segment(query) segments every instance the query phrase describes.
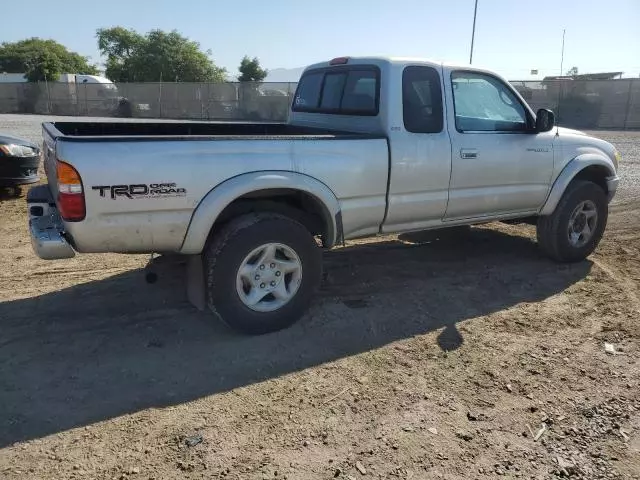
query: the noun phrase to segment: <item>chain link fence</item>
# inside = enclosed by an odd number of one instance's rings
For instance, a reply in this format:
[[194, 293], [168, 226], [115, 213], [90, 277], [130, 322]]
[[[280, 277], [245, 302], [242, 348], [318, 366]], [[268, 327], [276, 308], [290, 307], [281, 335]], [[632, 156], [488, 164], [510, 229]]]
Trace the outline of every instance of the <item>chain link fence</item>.
[[577, 128], [587, 129], [591, 128], [610, 129], [640, 129], [640, 79], [584, 80], [562, 79], [564, 80], [530, 81], [512, 81], [511, 83], [535, 111], [539, 108], [548, 108], [553, 110], [560, 125]]
[[243, 120], [286, 121], [290, 104], [297, 83], [127, 83], [117, 84], [40, 82], [36, 83], [0, 83], [0, 113], [25, 113], [82, 116], [99, 116], [208, 120]]
[[[204, 120], [241, 120], [286, 121], [296, 83], [144, 83], [100, 84], [50, 83], [0, 83], [0, 113], [27, 113], [84, 116], [102, 116]], [[575, 128], [640, 129], [640, 79], [594, 80], [561, 79], [544, 81], [513, 81], [512, 84], [535, 110], [539, 108], [551, 108], [556, 114], [559, 124]]]

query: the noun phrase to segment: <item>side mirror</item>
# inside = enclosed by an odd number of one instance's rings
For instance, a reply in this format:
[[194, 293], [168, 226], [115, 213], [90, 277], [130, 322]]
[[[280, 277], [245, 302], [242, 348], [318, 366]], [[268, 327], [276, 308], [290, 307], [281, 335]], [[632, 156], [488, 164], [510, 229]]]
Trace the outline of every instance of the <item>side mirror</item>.
[[537, 111], [536, 118], [536, 122], [535, 129], [536, 133], [540, 133], [550, 131], [555, 125], [555, 115], [551, 110], [542, 108]]

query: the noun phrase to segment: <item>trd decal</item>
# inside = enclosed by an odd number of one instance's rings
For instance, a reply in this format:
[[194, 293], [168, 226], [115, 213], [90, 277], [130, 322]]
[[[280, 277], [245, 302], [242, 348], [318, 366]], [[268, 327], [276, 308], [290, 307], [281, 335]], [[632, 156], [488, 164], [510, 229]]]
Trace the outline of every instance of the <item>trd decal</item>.
[[186, 189], [177, 187], [175, 183], [156, 183], [152, 184], [141, 184], [121, 185], [99, 186], [93, 186], [92, 190], [98, 190], [100, 197], [104, 197], [108, 196], [114, 200], [118, 197], [122, 197], [130, 199], [145, 198], [161, 198], [186, 196]]

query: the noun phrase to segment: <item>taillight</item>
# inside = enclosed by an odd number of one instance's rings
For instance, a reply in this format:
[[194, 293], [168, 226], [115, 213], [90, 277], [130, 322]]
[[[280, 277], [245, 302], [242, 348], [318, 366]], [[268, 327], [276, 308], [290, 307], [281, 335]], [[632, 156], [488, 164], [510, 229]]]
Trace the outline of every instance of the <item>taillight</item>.
[[85, 201], [82, 183], [80, 176], [73, 166], [59, 160], [58, 159], [56, 167], [56, 173], [58, 190], [57, 201], [59, 211], [62, 218], [66, 221], [74, 222], [83, 220], [86, 214]]

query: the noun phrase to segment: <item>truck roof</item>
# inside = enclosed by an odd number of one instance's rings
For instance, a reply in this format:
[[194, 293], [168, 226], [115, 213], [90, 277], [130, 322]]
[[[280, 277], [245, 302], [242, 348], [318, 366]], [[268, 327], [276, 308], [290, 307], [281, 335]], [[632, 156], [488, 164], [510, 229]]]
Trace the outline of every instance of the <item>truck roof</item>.
[[499, 74], [494, 71], [479, 66], [461, 63], [448, 62], [417, 57], [385, 56], [360, 56], [346, 57], [338, 57], [331, 60], [314, 64], [307, 67], [303, 73], [315, 69], [331, 67], [338, 67], [341, 65], [374, 65], [379, 67], [387, 65], [402, 67], [409, 65], [420, 65], [441, 68], [451, 71], [459, 69], [489, 74], [499, 78], [506, 82], [507, 80]]
[[[324, 68], [342, 64], [351, 65], [372, 64], [376, 65], [385, 64], [398, 65], [415, 64], [428, 65], [434, 67], [439, 67], [443, 66], [455, 68], [470, 68], [471, 66], [467, 64], [458, 64], [425, 58], [415, 57], [396, 57], [376, 56], [354, 57], [344, 56], [322, 62], [315, 63], [309, 66], [304, 70], [311, 70], [317, 68]], [[344, 63], [332, 63], [341, 59]]]
[[422, 58], [400, 57], [378, 56], [345, 56], [330, 60], [313, 64], [307, 67], [305, 70], [324, 68], [337, 65], [336, 61], [343, 61], [339, 64], [372, 64], [376, 65], [385, 64], [399, 64], [416, 63], [434, 66], [441, 66], [443, 62]]

